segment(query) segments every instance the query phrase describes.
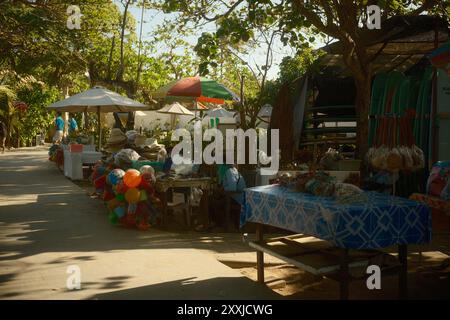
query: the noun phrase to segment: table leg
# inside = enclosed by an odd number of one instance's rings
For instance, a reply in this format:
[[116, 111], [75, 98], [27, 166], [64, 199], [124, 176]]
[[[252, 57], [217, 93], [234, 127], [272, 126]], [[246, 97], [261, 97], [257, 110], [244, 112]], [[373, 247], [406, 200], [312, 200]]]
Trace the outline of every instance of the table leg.
[[402, 299], [406, 299], [407, 297], [407, 293], [408, 289], [407, 284], [407, 245], [399, 245], [398, 248], [398, 258], [401, 265], [400, 267], [399, 278], [399, 298]]
[[226, 227], [226, 231], [231, 231], [231, 198], [229, 194], [227, 192], [225, 195], [225, 216], [226, 222], [225, 220]]
[[167, 227], [167, 215], [168, 203], [167, 205], [168, 197], [168, 190], [161, 192], [162, 211], [161, 222], [162, 226], [161, 224], [162, 229], [166, 229]]
[[209, 190], [205, 189], [204, 188], [202, 197], [200, 201], [200, 209], [202, 218], [201, 219], [205, 227], [209, 227], [210, 226], [209, 211]]
[[340, 265], [340, 299], [343, 300], [348, 300], [349, 298], [349, 253], [348, 249], [342, 249]]
[[[257, 280], [258, 282], [263, 284], [265, 283], [264, 274], [264, 252], [260, 251], [257, 251]], [[257, 242], [262, 243], [264, 235], [263, 234], [263, 225], [258, 223], [256, 226], [256, 238]]]

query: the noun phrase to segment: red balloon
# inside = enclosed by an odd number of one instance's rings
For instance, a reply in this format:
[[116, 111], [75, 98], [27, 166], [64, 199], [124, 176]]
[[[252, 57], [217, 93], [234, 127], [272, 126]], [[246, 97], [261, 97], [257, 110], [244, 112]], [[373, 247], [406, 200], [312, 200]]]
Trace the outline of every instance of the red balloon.
[[106, 176], [104, 175], [98, 178], [94, 181], [94, 185], [96, 189], [100, 189], [105, 187], [106, 183]]
[[111, 200], [115, 198], [114, 194], [110, 192], [105, 190], [103, 194], [103, 199], [104, 201], [108, 201]]
[[121, 181], [117, 184], [116, 189], [116, 193], [119, 194], [125, 194], [126, 192], [129, 188], [125, 185], [123, 181]]

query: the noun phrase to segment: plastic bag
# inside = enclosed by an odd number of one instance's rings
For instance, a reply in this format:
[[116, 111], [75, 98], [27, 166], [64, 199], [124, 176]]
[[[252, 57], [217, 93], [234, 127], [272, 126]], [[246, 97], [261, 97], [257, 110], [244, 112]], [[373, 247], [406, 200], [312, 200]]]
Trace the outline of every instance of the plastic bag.
[[425, 160], [423, 152], [420, 148], [415, 145], [414, 144], [411, 148], [411, 154], [414, 164], [414, 169], [419, 169], [424, 168], [425, 164]]
[[392, 148], [388, 154], [386, 160], [387, 169], [390, 171], [397, 171], [403, 169], [403, 159], [398, 148]]
[[236, 168], [232, 167], [227, 170], [224, 175], [222, 184], [223, 186], [225, 191], [242, 191], [246, 188], [246, 184], [244, 179], [242, 175], [240, 174]]
[[137, 161], [140, 157], [138, 153], [131, 149], [123, 149], [116, 154], [115, 154], [114, 158], [114, 162], [116, 166], [123, 168], [131, 167], [133, 162], [133, 161]]
[[410, 170], [412, 170], [414, 167], [414, 162], [411, 154], [411, 150], [407, 147], [403, 146], [401, 147], [399, 147], [399, 151], [402, 157], [403, 161], [403, 169]]
[[337, 183], [335, 184], [335, 188], [334, 197], [336, 198], [337, 202], [342, 204], [359, 202], [363, 202], [367, 200], [367, 198], [363, 191], [358, 187], [352, 184], [344, 183]]
[[377, 169], [386, 170], [387, 168], [387, 158], [389, 153], [389, 149], [385, 146], [382, 146], [374, 150], [371, 163], [373, 167]]

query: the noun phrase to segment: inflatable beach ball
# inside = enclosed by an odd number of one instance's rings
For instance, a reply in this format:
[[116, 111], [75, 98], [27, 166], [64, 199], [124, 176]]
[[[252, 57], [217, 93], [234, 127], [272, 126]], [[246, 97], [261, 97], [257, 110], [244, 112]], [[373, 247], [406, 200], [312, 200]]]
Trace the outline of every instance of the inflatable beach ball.
[[125, 174], [123, 177], [123, 180], [126, 186], [130, 188], [134, 188], [138, 186], [141, 182], [141, 175], [139, 171], [134, 169], [129, 169]]
[[149, 165], [145, 165], [140, 168], [140, 173], [142, 174], [149, 173], [154, 174], [155, 172], [154, 168]]
[[123, 177], [124, 177], [125, 173], [122, 169], [113, 169], [108, 175], [108, 182], [112, 185], [114, 186], [118, 184]]
[[135, 188], [130, 188], [130, 189], [126, 191], [125, 196], [126, 201], [131, 204], [133, 204], [139, 202], [141, 197], [141, 193], [139, 189]]

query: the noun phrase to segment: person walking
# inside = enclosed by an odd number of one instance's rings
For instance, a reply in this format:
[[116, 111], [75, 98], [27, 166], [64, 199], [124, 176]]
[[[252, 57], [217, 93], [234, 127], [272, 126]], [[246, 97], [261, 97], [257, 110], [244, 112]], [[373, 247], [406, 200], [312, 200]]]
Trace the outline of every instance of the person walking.
[[64, 121], [61, 115], [61, 112], [57, 112], [55, 122], [55, 128], [56, 130], [53, 139], [53, 143], [56, 144], [60, 144], [62, 141], [63, 137], [64, 125]]
[[78, 130], [78, 126], [77, 122], [72, 113], [70, 113], [69, 116], [69, 127], [68, 131], [69, 135], [73, 134], [74, 133]]

